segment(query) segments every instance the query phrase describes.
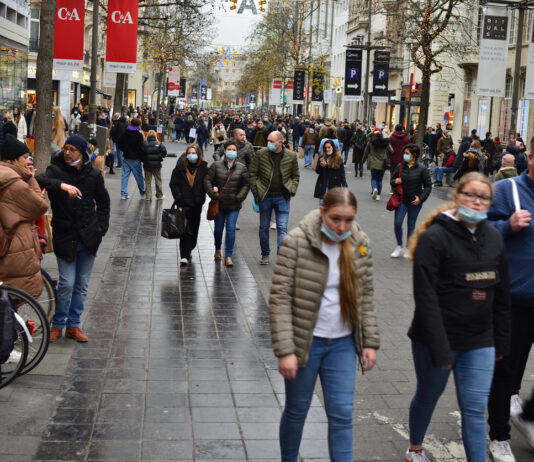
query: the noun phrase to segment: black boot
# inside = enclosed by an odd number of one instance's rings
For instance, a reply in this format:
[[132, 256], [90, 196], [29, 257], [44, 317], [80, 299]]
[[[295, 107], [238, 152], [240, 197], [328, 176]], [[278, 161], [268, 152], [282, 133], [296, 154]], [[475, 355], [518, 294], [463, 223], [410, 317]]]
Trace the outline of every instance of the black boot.
[[110, 168], [109, 174], [114, 175], [115, 173], [112, 168], [111, 170]]

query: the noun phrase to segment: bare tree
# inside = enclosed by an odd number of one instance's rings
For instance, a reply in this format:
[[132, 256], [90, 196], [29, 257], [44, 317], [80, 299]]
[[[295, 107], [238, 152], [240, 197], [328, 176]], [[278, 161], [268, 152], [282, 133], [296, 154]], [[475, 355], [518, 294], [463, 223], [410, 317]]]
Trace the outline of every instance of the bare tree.
[[35, 140], [35, 147], [34, 160], [36, 171], [42, 173], [50, 163], [51, 153], [52, 129], [52, 110], [53, 90], [52, 86], [54, 37], [54, 27], [56, 8], [56, 0], [49, 0], [41, 2], [40, 21], [40, 36], [37, 60], [36, 79], [36, 100], [37, 108], [35, 114], [34, 134]]

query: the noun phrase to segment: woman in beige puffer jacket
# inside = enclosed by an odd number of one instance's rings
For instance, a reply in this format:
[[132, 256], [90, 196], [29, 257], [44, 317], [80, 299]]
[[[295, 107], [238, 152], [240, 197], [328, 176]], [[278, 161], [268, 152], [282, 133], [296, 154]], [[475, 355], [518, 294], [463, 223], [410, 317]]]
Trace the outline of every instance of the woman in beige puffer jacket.
[[317, 375], [320, 375], [329, 424], [329, 448], [331, 460], [352, 462], [352, 416], [357, 353], [364, 371], [372, 369], [376, 360], [376, 351], [379, 347], [379, 333], [373, 305], [372, 260], [369, 239], [354, 220], [356, 213], [356, 198], [347, 188], [333, 188], [325, 195], [322, 209], [310, 213], [302, 220], [299, 226], [288, 234], [282, 243], [273, 278], [269, 302], [273, 350], [279, 361], [279, 370], [285, 379], [286, 402], [280, 426], [282, 460], [297, 460], [302, 431], [312, 397]]

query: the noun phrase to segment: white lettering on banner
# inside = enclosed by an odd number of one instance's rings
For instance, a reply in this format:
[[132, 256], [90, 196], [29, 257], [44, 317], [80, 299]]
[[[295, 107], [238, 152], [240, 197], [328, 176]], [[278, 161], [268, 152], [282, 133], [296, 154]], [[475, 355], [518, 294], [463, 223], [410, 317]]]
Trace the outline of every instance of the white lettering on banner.
[[58, 19], [63, 20], [80, 21], [80, 17], [78, 12], [76, 8], [73, 9], [71, 13], [68, 9], [63, 7], [58, 10]]
[[134, 24], [130, 12], [127, 12], [124, 14], [117, 10], [111, 13], [111, 19], [114, 23], [119, 24]]

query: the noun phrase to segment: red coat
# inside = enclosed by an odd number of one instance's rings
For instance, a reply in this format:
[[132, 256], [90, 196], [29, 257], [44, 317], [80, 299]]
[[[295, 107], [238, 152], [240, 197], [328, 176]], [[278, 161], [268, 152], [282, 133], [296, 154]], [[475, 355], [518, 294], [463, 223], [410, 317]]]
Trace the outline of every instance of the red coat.
[[403, 132], [399, 132], [395, 131], [389, 138], [389, 141], [394, 151], [389, 160], [393, 163], [401, 163], [403, 160], [403, 149], [406, 145], [410, 144], [410, 139], [408, 135]]

